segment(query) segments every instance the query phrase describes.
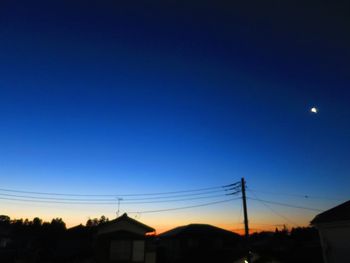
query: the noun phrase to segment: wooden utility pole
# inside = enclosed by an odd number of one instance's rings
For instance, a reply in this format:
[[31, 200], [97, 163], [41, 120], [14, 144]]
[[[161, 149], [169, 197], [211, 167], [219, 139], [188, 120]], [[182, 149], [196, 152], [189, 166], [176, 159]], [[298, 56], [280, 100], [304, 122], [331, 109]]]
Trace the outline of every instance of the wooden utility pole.
[[249, 236], [248, 216], [247, 212], [246, 197], [245, 186], [245, 182], [244, 178], [241, 178], [241, 186], [243, 205], [244, 216], [245, 234], [245, 242], [247, 253], [247, 262], [250, 263], [251, 263], [250, 247]]

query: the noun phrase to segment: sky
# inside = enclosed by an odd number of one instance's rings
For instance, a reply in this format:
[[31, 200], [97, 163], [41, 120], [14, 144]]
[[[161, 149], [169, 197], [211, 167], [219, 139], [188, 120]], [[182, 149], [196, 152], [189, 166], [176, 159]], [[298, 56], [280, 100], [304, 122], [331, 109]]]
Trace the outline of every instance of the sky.
[[[350, 49], [349, 4], [341, 1], [334, 3], [295, 3], [272, 1], [255, 1], [245, 4], [225, 1], [0, 1], [0, 186], [0, 197], [14, 199], [3, 189], [49, 193], [118, 195], [164, 192], [222, 186], [246, 178], [249, 197], [324, 210], [347, 200], [350, 181], [350, 112], [349, 67]], [[158, 213], [138, 213], [133, 216], [161, 231], [180, 225], [197, 222], [211, 224], [237, 231], [242, 228], [241, 200], [216, 205]], [[19, 201], [1, 199], [1, 213], [14, 218], [32, 218], [37, 215], [45, 220], [61, 216], [69, 227], [84, 222], [89, 218], [99, 217], [103, 214], [111, 219], [116, 216], [117, 205], [81, 205]], [[273, 228], [277, 225], [307, 225], [318, 212], [264, 203], [250, 199], [247, 206], [251, 228], [259, 230]], [[127, 205], [121, 201], [120, 212], [144, 211], [196, 205], [224, 198], [170, 203]], [[314, 105], [319, 110], [317, 114], [309, 112]]]

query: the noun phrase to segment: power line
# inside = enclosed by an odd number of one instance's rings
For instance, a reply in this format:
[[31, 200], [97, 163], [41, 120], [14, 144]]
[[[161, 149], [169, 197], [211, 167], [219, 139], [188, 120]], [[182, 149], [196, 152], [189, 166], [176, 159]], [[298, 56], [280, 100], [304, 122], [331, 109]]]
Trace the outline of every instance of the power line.
[[[41, 203], [58, 204], [87, 205], [116, 205], [117, 200], [101, 199], [102, 200], [94, 199], [70, 199], [48, 198], [44, 198], [24, 196], [16, 195], [8, 195], [17, 198], [2, 197], [0, 193], [0, 200], [17, 201], [24, 202]], [[126, 201], [122, 204], [137, 204], [158, 203], [179, 202], [186, 201], [215, 198], [227, 196], [224, 193], [223, 194], [217, 195], [200, 196], [190, 198], [172, 199], [165, 200], [163, 199], [159, 200], [145, 201]], [[129, 200], [134, 200], [132, 199], [126, 199]], [[23, 197], [28, 197], [24, 199]], [[100, 201], [102, 202], [95, 202]], [[139, 199], [134, 199], [137, 200]]]
[[249, 190], [249, 192], [250, 192], [256, 197], [256, 201], [257, 200], [260, 202], [267, 208], [275, 214], [280, 217], [296, 226], [300, 226], [285, 216], [281, 214], [271, 207], [271, 206], [264, 202], [259, 199], [255, 194], [255, 193]]
[[234, 183], [232, 184], [203, 188], [175, 191], [164, 192], [148, 193], [126, 194], [77, 194], [67, 193], [47, 192], [43, 192], [29, 191], [19, 190], [0, 188], [0, 191], [7, 192], [19, 193], [30, 194], [40, 195], [61, 196], [74, 196], [78, 197], [79, 196], [84, 197], [82, 196], [89, 197], [124, 197], [131, 196], [129, 197], [136, 196], [149, 196], [166, 195], [182, 193], [201, 192], [208, 190], [219, 189], [226, 189], [229, 187], [237, 185], [239, 183]]
[[[240, 183], [232, 183], [234, 184], [213, 187], [201, 188], [187, 190], [140, 194], [110, 195], [92, 195], [53, 193], [16, 190], [0, 188], [0, 200], [11, 201], [11, 202], [42, 203], [47, 204], [47, 208], [56, 208], [57, 204], [70, 205], [95, 205], [110, 205], [115, 206], [117, 200], [114, 198], [122, 196], [139, 197], [141, 198], [131, 198], [123, 199], [123, 204], [165, 203], [189, 201], [203, 199], [212, 199], [212, 202], [200, 203], [193, 202], [193, 205], [166, 208], [162, 209], [150, 210], [133, 212], [129, 212], [130, 214], [134, 213], [139, 214], [156, 213], [196, 208], [229, 202], [241, 198], [218, 199], [221, 198], [228, 198], [228, 195], [234, 195], [239, 193], [238, 188]], [[67, 198], [71, 196], [72, 197], [115, 197], [110, 199], [104, 198]]]
[[197, 197], [181, 199], [176, 199], [164, 200], [146, 201], [140, 201], [136, 202], [130, 201], [132, 202], [125, 201], [127, 202], [121, 202], [124, 204], [139, 204], [156, 203], [160, 203], [173, 202], [186, 201], [195, 200], [204, 199], [220, 197], [224, 197], [226, 195], [221, 194], [220, 195], [216, 195], [206, 196]]
[[265, 226], [263, 225], [270, 226], [277, 226], [275, 227], [280, 226], [284, 226], [284, 224], [274, 224], [262, 223], [258, 223], [250, 222], [251, 225], [258, 225], [259, 226], [260, 225]]
[[289, 204], [277, 202], [266, 200], [264, 200], [256, 198], [247, 197], [248, 199], [272, 204], [283, 206], [294, 208], [302, 209], [307, 210], [321, 212], [324, 210], [312, 208], [300, 206]]
[[141, 211], [129, 212], [127, 213], [135, 213], [139, 214], [152, 213], [164, 212], [171, 211], [187, 209], [200, 207], [213, 205], [216, 204], [223, 203], [239, 199], [241, 198], [232, 198], [230, 199], [229, 199], [213, 202], [196, 205], [191, 206], [179, 207], [166, 209], [152, 210]]
[[61, 204], [70, 204], [89, 205], [114, 205], [117, 203], [115, 202], [72, 202], [64, 201], [46, 200], [35, 200], [16, 198], [12, 198], [0, 197], [0, 200], [17, 201], [25, 202], [42, 203]]
[[334, 198], [321, 196], [317, 196], [305, 194], [289, 193], [285, 193], [273, 192], [261, 190], [250, 189], [250, 191], [257, 192], [264, 194], [275, 195], [285, 196], [289, 196], [301, 198], [308, 199], [317, 199], [326, 200], [341, 201], [347, 198], [343, 197], [345, 198]]
[[187, 194], [175, 195], [163, 196], [153, 197], [137, 198], [133, 198], [125, 199], [123, 200], [134, 201], [139, 201], [150, 200], [167, 199], [176, 198], [192, 196], [200, 196], [202, 195], [215, 193], [224, 192], [224, 190], [222, 189], [220, 190], [209, 191], [198, 193], [193, 193]]
[[32, 196], [24, 195], [8, 194], [0, 193], [0, 196], [12, 197], [21, 198], [25, 198], [43, 200], [48, 200], [65, 201], [98, 201], [104, 202], [102, 201], [115, 201], [115, 199], [86, 199], [68, 198], [62, 198], [46, 197]]
[[[265, 231], [265, 229], [259, 228], [250, 228], [249, 230], [250, 232], [255, 231]], [[230, 230], [234, 232], [237, 231], [242, 231], [243, 229], [243, 231], [246, 229], [242, 228], [234, 228]]]
[[[21, 198], [31, 199], [46, 200], [67, 201], [73, 201], [94, 202], [112, 202], [117, 200], [115, 199], [97, 199], [75, 198], [69, 198], [49, 197], [45, 197], [28, 195], [24, 195], [8, 194], [0, 193], [0, 196], [12, 197]], [[224, 195], [224, 190], [216, 190], [214, 191], [208, 191], [199, 193], [185, 194], [178, 195], [164, 196], [155, 197], [137, 198], [132, 198], [124, 199], [122, 200], [129, 201], [137, 201], [165, 199], [177, 198], [181, 198], [191, 196], [199, 196], [222, 192]], [[236, 194], [234, 193], [230, 193], [230, 195], [232, 194]]]

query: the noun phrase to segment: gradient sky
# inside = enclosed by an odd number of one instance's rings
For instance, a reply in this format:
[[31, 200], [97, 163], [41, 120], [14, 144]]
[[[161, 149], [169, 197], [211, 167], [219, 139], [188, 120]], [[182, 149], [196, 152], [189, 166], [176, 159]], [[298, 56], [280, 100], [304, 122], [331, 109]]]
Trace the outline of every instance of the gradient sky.
[[[327, 209], [347, 199], [350, 182], [350, 78], [350, 49], [349, 4], [337, 3], [301, 5], [264, 1], [236, 5], [218, 1], [0, 1], [0, 188], [45, 192], [101, 194], [156, 192], [189, 189], [229, 184], [245, 177], [248, 185], [260, 198], [323, 209]], [[231, 229], [241, 228], [240, 200], [215, 206], [167, 213], [139, 215], [139, 219], [160, 231], [179, 225], [195, 222], [209, 223]], [[1, 200], [1, 212], [14, 218], [39, 216], [47, 220], [60, 216], [71, 226], [103, 214], [111, 218], [115, 217], [116, 206], [82, 206], [27, 203]], [[252, 228], [265, 229], [275, 224], [290, 224], [260, 203], [250, 199], [248, 203]], [[308, 224], [316, 212], [273, 206], [276, 212], [301, 225]], [[306, 194], [317, 198], [302, 199], [288, 194]], [[182, 206], [178, 203], [156, 206], [163, 208]], [[319, 107], [319, 114], [309, 113], [312, 106]], [[136, 211], [134, 207], [122, 206], [121, 211]], [[154, 209], [155, 205], [138, 207], [136, 210]]]

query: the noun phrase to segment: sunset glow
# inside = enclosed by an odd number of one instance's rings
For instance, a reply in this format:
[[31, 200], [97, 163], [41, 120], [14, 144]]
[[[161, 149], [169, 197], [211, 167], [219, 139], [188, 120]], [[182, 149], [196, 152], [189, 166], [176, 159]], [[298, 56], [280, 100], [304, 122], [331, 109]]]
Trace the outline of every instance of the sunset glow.
[[154, 228], [160, 233], [175, 227], [195, 223], [209, 224], [242, 234], [243, 224], [241, 177], [246, 180], [247, 209], [250, 231], [273, 231], [277, 228], [307, 226], [315, 215], [349, 199], [350, 178], [350, 106], [348, 43], [349, 28], [341, 8], [306, 11], [284, 3], [270, 10], [262, 0], [256, 6], [245, 2], [225, 1], [221, 5], [213, 1], [186, 1], [178, 7], [176, 1], [162, 1], [158, 4], [134, 4], [130, 1], [109, 1], [93, 4], [87, 1], [36, 1], [19, 5], [12, 1], [7, 1], [1, 9], [0, 74], [0, 193], [1, 213], [14, 219], [39, 217], [46, 221], [61, 217], [69, 227], [86, 223], [88, 219], [106, 216], [111, 220], [124, 213]]

